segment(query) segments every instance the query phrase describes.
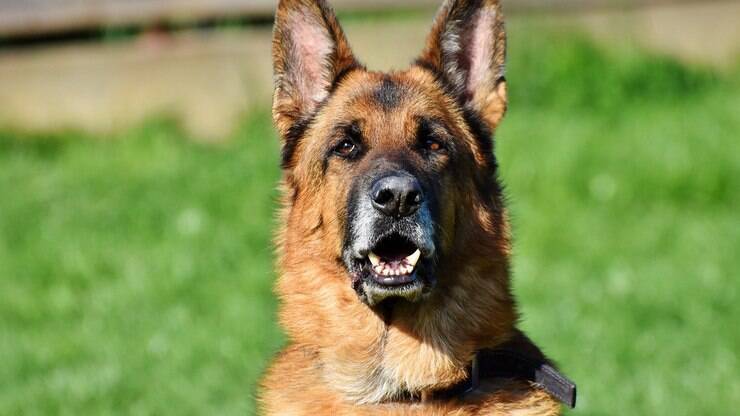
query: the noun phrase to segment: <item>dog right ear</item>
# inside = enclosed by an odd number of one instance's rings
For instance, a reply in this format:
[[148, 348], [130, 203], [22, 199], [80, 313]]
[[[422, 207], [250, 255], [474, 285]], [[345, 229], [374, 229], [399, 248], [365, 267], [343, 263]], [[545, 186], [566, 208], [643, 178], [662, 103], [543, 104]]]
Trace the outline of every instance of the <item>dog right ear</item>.
[[280, 0], [277, 9], [273, 35], [273, 64], [275, 88], [273, 102], [273, 118], [281, 136], [286, 139], [292, 127], [298, 123], [309, 118], [318, 107], [321, 102], [327, 98], [336, 79], [343, 73], [359, 65], [352, 52], [334, 13], [324, 0]]

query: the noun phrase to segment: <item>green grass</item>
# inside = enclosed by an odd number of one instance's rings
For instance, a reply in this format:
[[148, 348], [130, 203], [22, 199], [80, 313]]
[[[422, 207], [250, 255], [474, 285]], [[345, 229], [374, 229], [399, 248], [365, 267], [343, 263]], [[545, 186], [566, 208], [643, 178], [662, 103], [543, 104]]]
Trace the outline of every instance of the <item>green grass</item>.
[[[513, 36], [509, 72], [512, 110], [495, 140], [510, 200], [516, 239], [514, 266], [515, 287], [523, 314], [523, 326], [580, 386], [580, 405], [573, 415], [720, 415], [740, 406], [740, 314], [737, 271], [740, 267], [740, 139], [740, 73], [719, 74], [625, 48], [605, 50], [577, 38], [523, 33]], [[44, 137], [0, 132], [0, 414], [173, 414], [253, 414], [255, 380], [283, 340], [274, 321], [272, 233], [278, 175], [278, 147], [266, 112], [252, 113], [230, 145], [210, 147], [190, 143], [169, 123], [153, 123], [106, 139], [66, 132]]]
[[210, 148], [188, 143], [170, 126], [153, 124], [105, 142], [70, 135], [26, 141], [4, 136], [0, 150], [0, 186], [4, 196], [0, 205], [0, 369], [0, 414], [248, 414], [253, 405], [253, 384], [265, 364], [266, 358], [282, 341], [274, 322], [274, 302], [271, 292], [272, 249], [270, 244], [278, 148], [265, 114], [247, 124], [247, 132], [230, 148]]

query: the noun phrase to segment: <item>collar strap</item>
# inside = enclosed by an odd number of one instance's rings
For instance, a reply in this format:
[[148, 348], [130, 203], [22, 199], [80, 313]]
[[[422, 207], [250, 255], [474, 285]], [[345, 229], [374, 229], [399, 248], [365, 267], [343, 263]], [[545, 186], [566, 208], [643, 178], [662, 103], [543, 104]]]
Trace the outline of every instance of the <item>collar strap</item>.
[[506, 349], [481, 350], [476, 354], [479, 364], [479, 377], [486, 378], [498, 377], [503, 378], [512, 378], [526, 380], [536, 384], [568, 407], [574, 408], [576, 403], [576, 384], [561, 373], [551, 364], [546, 359], [527, 356], [517, 351]]
[[534, 383], [558, 400], [570, 408], [574, 408], [576, 403], [576, 385], [556, 369], [533, 344], [525, 346], [517, 343], [508, 343], [496, 349], [484, 349], [477, 352], [474, 357], [469, 368], [467, 379], [452, 387], [434, 394], [434, 398], [450, 398], [462, 396], [475, 390], [479, 387], [481, 379], [500, 378], [508, 378], [528, 381]]

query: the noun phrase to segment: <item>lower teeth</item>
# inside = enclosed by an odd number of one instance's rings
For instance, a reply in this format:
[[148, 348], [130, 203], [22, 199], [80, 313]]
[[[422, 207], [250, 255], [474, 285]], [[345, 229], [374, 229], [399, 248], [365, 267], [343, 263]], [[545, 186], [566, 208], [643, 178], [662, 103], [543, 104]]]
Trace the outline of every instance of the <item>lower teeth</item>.
[[407, 266], [402, 265], [396, 268], [384, 267], [383, 265], [379, 265], [374, 267], [373, 266], [373, 270], [376, 274], [386, 276], [392, 276], [405, 275], [409, 274], [413, 271], [413, 267]]

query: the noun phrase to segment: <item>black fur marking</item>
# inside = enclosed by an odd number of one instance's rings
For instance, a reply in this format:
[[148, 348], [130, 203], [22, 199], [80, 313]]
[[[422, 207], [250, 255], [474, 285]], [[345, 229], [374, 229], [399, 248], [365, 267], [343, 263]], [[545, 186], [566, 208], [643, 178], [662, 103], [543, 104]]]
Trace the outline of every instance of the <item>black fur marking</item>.
[[309, 116], [311, 117], [302, 118], [290, 127], [284, 139], [284, 143], [281, 150], [281, 169], [289, 169], [292, 167], [293, 157], [298, 144], [304, 135], [307, 129], [313, 121], [314, 115]]
[[487, 163], [494, 173], [497, 169], [497, 164], [494, 153], [494, 148], [492, 132], [481, 118], [478, 112], [465, 106], [463, 113], [463, 117], [470, 128], [478, 144], [482, 154], [486, 157]]
[[[450, 155], [454, 155], [457, 150], [455, 142], [452, 138], [453, 136], [449, 131], [444, 121], [439, 119], [433, 118], [421, 117], [418, 121], [416, 132], [416, 138], [418, 150], [423, 154], [425, 158], [432, 158], [441, 153]], [[435, 151], [428, 148], [430, 140], [438, 143], [441, 147]]]
[[373, 99], [380, 104], [382, 108], [386, 111], [392, 110], [398, 106], [403, 96], [403, 88], [395, 82], [386, 76], [383, 80], [380, 86], [373, 91]]
[[423, 145], [424, 141], [429, 138], [433, 137], [432, 127], [430, 125], [430, 121], [426, 118], [421, 118], [419, 121], [416, 134], [417, 138], [417, 142]]
[[437, 76], [437, 68], [431, 63], [424, 59], [419, 58], [415, 61], [414, 61], [413, 65], [417, 66], [426, 70], [432, 73], [436, 76]]

